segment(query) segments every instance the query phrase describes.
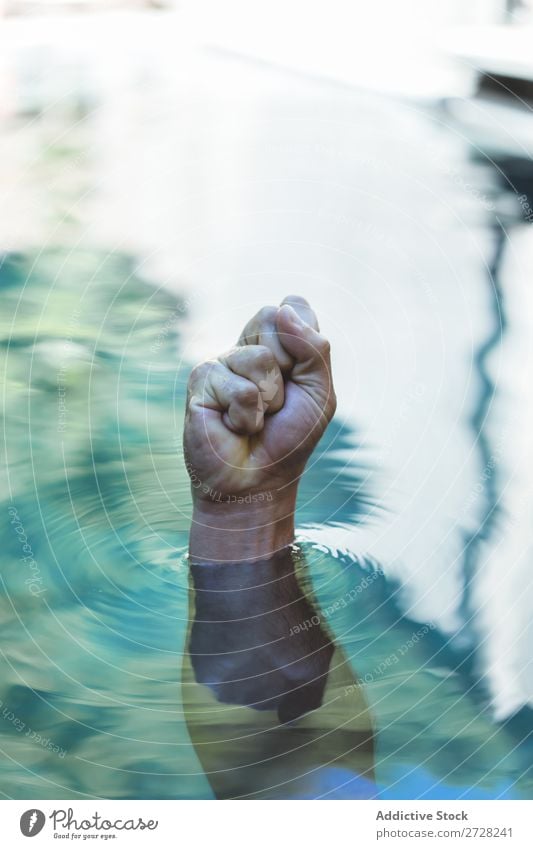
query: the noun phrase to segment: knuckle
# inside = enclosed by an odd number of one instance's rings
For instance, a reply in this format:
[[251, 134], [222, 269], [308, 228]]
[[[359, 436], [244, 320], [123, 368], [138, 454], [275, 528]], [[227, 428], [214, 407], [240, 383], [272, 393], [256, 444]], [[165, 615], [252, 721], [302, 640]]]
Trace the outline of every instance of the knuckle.
[[330, 343], [328, 339], [322, 336], [318, 335], [316, 343], [316, 349], [320, 356], [324, 358], [328, 358], [330, 354], [331, 348]]
[[278, 309], [277, 307], [268, 305], [261, 308], [257, 314], [257, 319], [259, 323], [273, 323], [275, 320], [277, 315]]
[[188, 381], [189, 385], [190, 385], [195, 382], [198, 378], [200, 373], [200, 368], [202, 367], [198, 364], [193, 367], [190, 372]]
[[287, 296], [283, 299], [283, 304], [295, 304], [307, 307], [309, 307], [309, 303], [306, 298], [300, 295], [291, 294]]
[[273, 367], [275, 362], [274, 356], [271, 350], [266, 345], [259, 345], [254, 346], [253, 355], [254, 362], [259, 368], [268, 369]]
[[229, 349], [223, 354], [219, 356], [219, 361], [223, 363], [226, 361], [230, 361], [240, 356], [247, 350], [247, 346], [242, 345], [238, 344], [238, 345], [233, 346]]
[[202, 362], [195, 365], [190, 372], [189, 379], [188, 383], [189, 387], [199, 382], [204, 381], [208, 371], [206, 362]]
[[243, 385], [236, 388], [234, 395], [235, 400], [241, 405], [246, 407], [258, 404], [259, 396], [259, 389], [251, 383], [247, 385]]

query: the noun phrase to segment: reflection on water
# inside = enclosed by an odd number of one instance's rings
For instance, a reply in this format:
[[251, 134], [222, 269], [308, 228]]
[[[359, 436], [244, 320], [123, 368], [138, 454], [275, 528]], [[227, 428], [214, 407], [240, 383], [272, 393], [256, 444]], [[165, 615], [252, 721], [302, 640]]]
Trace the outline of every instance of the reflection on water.
[[304, 593], [306, 575], [302, 568], [303, 558], [292, 559], [289, 551], [266, 563], [225, 567], [193, 566], [195, 612], [184, 666], [183, 691], [185, 713], [191, 738], [217, 798], [314, 798], [331, 794], [347, 798], [370, 798], [377, 791], [372, 780], [372, 735], [370, 714], [362, 690], [340, 648], [335, 650], [327, 632], [327, 624]]

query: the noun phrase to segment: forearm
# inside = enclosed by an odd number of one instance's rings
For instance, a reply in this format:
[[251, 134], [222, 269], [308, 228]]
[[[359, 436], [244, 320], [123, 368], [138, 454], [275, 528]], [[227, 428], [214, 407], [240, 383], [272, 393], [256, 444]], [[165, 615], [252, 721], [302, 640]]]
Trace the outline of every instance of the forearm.
[[255, 502], [247, 503], [244, 499], [215, 501], [199, 499], [195, 500], [190, 534], [189, 555], [192, 563], [212, 562], [216, 563], [261, 560], [268, 559], [294, 541], [294, 517], [297, 487], [293, 485], [290, 489], [283, 490], [283, 494], [272, 492], [272, 500], [259, 504]]

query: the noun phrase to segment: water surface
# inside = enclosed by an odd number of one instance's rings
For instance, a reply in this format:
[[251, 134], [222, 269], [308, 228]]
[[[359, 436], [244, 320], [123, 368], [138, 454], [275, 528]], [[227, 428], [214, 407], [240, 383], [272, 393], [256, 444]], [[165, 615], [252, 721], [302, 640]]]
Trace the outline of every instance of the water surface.
[[[6, 221], [0, 270], [4, 437], [1, 603], [0, 792], [12, 798], [310, 798], [519, 798], [532, 796], [529, 560], [531, 391], [529, 385], [531, 236], [514, 196], [435, 113], [206, 53], [187, 58], [187, 74], [164, 81], [145, 72], [105, 96], [88, 86], [56, 109], [38, 104], [3, 130], [6, 153], [33, 200]], [[189, 644], [198, 607], [186, 557], [191, 506], [181, 447], [185, 387], [191, 363], [233, 345], [242, 325], [267, 299], [275, 302], [292, 290], [309, 296], [332, 343], [339, 409], [302, 481], [297, 519], [300, 547], [287, 622], [272, 638], [268, 661], [275, 670], [298, 669], [296, 694], [286, 704], [265, 668], [250, 691], [225, 682], [212, 638], [207, 639], [208, 672], [200, 669]], [[328, 658], [317, 670], [306, 662], [309, 644]], [[254, 657], [239, 644], [247, 682]]]

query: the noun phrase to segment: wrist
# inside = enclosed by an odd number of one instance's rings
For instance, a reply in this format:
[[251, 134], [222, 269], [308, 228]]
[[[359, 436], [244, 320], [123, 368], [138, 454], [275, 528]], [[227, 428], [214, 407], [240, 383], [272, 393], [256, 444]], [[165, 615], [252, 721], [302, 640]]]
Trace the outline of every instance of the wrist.
[[269, 558], [294, 542], [294, 519], [297, 485], [282, 491], [272, 491], [268, 500], [253, 495], [227, 496], [218, 501], [196, 498], [193, 503], [193, 514], [190, 534], [189, 555], [192, 563], [212, 562], [217, 563], [250, 561]]

